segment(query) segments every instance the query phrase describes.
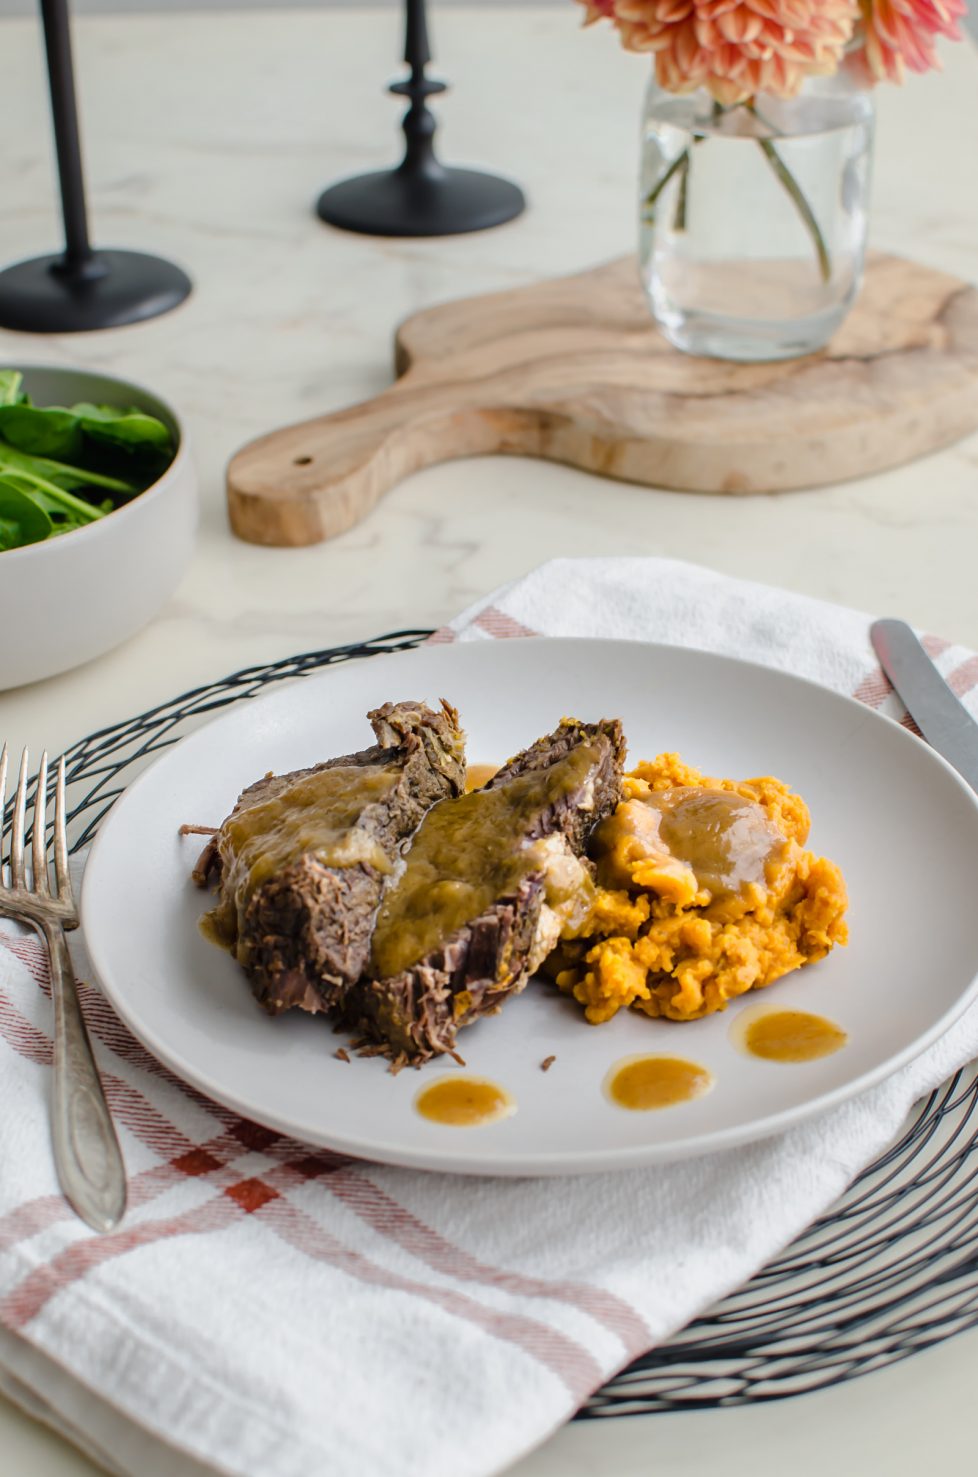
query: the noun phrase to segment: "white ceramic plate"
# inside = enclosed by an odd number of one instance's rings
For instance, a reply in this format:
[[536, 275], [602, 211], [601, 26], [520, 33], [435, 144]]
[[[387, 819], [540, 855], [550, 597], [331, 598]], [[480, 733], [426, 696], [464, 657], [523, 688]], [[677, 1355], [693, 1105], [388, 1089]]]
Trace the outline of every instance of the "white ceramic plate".
[[[895, 1070], [943, 1032], [975, 994], [978, 946], [974, 923], [974, 877], [978, 856], [978, 800], [955, 772], [918, 739], [866, 707], [783, 673], [696, 651], [625, 642], [514, 640], [431, 647], [343, 666], [241, 706], [185, 739], [135, 782], [103, 823], [84, 877], [82, 919], [92, 960], [113, 1006], [150, 1051], [199, 1090], [255, 1120], [306, 1141], [385, 1162], [461, 1172], [512, 1175], [601, 1171], [673, 1159], [761, 1138], [839, 1102]], [[424, 1120], [412, 1105], [418, 1091], [441, 1074], [461, 1071], [450, 1058], [392, 1077], [379, 1059], [336, 1060], [337, 1038], [324, 1020], [294, 1013], [272, 1020], [256, 1006], [238, 966], [197, 931], [207, 900], [188, 880], [200, 839], [178, 837], [181, 822], [219, 823], [243, 787], [268, 770], [288, 771], [370, 743], [365, 711], [387, 700], [442, 698], [457, 704], [469, 737], [469, 762], [500, 761], [554, 726], [562, 715], [623, 718], [632, 763], [670, 749], [715, 776], [778, 775], [806, 796], [814, 816], [811, 845], [842, 865], [851, 893], [851, 946], [706, 1020], [679, 1025], [625, 1012], [599, 1029], [587, 1026], [574, 1005], [540, 982], [459, 1037], [469, 1074], [492, 1078], [516, 1098], [514, 1115], [478, 1128], [447, 1127]], [[834, 1055], [799, 1066], [748, 1058], [733, 1040], [738, 1017], [761, 1001], [827, 1015], [849, 1032], [849, 1045]], [[609, 1102], [601, 1086], [613, 1062], [644, 1050], [690, 1057], [715, 1074], [714, 1090], [695, 1101], [653, 1112], [627, 1112]]]

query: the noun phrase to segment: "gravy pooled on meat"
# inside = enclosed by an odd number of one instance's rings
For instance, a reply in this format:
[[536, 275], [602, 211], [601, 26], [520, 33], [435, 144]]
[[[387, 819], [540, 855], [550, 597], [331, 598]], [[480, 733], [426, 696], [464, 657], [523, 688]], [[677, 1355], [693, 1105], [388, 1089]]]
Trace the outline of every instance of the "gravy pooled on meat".
[[[548, 871], [546, 847], [527, 839], [527, 829], [542, 809], [556, 805], [582, 789], [599, 756], [594, 746], [584, 742], [546, 771], [530, 771], [497, 788], [480, 789], [434, 806], [426, 815], [405, 857], [405, 869], [382, 901], [373, 938], [371, 968], [378, 978], [392, 977], [411, 966], [502, 897], [515, 893], [525, 876]], [[560, 869], [554, 878], [547, 877], [546, 900], [552, 906], [571, 901], [590, 879], [574, 864], [566, 897], [561, 897]]]
[[362, 863], [384, 874], [391, 873], [393, 862], [375, 837], [357, 825], [366, 807], [385, 800], [396, 782], [397, 772], [379, 765], [339, 765], [305, 774], [267, 799], [241, 805], [223, 824], [228, 862], [223, 871], [223, 899], [208, 917], [215, 934], [230, 946], [242, 934], [248, 905], [257, 888], [299, 857], [308, 854], [329, 867], [344, 867]]
[[269, 775], [247, 788], [204, 851], [192, 875], [199, 886], [217, 885], [218, 903], [202, 924], [207, 935], [228, 947], [248, 974], [257, 998], [272, 1014], [294, 1006], [313, 1012], [338, 1007], [366, 967], [377, 906], [405, 845], [433, 804], [462, 791], [465, 777], [464, 740], [455, 710], [445, 703], [437, 711], [417, 702], [387, 704], [368, 715], [377, 740], [370, 748], [283, 776]]
[[506, 999], [520, 992], [564, 931], [577, 929], [588, 915], [595, 888], [584, 850], [593, 828], [612, 812], [620, 799], [625, 740], [617, 719], [590, 724], [565, 717], [557, 728], [505, 763], [481, 789], [431, 808], [383, 896], [371, 949], [370, 972], [354, 989], [350, 1002], [365, 1030], [399, 1061], [418, 1061], [453, 1048], [458, 1030], [499, 1009]]

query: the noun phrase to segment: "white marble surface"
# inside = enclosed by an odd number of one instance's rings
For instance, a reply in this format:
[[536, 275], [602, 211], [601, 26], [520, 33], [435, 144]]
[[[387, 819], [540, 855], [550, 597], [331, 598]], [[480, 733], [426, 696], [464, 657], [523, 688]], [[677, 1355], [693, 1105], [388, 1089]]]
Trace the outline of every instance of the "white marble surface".
[[[509, 171], [527, 187], [533, 207], [524, 219], [496, 232], [435, 242], [380, 242], [326, 231], [310, 214], [317, 191], [334, 177], [393, 159], [398, 108], [379, 88], [396, 71], [397, 14], [365, 5], [323, 13], [98, 17], [78, 22], [76, 47], [97, 241], [155, 249], [186, 264], [198, 285], [193, 299], [174, 316], [110, 334], [45, 340], [0, 333], [0, 358], [84, 364], [141, 379], [178, 403], [190, 421], [202, 483], [205, 515], [196, 559], [174, 599], [147, 631], [84, 670], [0, 696], [0, 727], [8, 741], [57, 748], [86, 732], [247, 663], [444, 619], [475, 596], [554, 554], [641, 552], [669, 554], [877, 611], [890, 611], [978, 648], [973, 559], [978, 540], [978, 436], [914, 466], [832, 489], [752, 499], [689, 496], [619, 485], [542, 463], [482, 459], [421, 473], [390, 496], [370, 519], [336, 542], [303, 551], [257, 550], [232, 539], [224, 517], [222, 471], [228, 455], [254, 433], [372, 394], [389, 380], [391, 328], [406, 314], [431, 303], [580, 268], [632, 247], [636, 122], [645, 66], [598, 33], [582, 37], [569, 4], [486, 11], [451, 5], [438, 14], [438, 54], [456, 89], [440, 103], [445, 157]], [[651, 1469], [680, 1474], [815, 1472], [916, 1474], [934, 1453], [965, 1462], [969, 1439], [965, 1374], [978, 1352], [978, 1335], [968, 1335], [906, 1365], [827, 1393], [769, 1408], [571, 1427], [518, 1469], [521, 1477], [630, 1477]], [[873, 241], [969, 277], [978, 265], [978, 59], [968, 44], [944, 49], [946, 73], [881, 92]], [[4, 135], [0, 252], [9, 260], [55, 246], [57, 229], [39, 39], [33, 20], [0, 20], [0, 122]], [[10, 1408], [0, 1407], [0, 1466], [23, 1477], [95, 1470]]]

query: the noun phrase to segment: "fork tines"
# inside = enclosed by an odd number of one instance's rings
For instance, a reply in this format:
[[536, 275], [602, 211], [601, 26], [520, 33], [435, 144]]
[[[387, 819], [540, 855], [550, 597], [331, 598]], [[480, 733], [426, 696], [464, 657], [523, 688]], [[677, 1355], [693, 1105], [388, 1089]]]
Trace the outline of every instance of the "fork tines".
[[[47, 857], [48, 751], [42, 754], [35, 789], [31, 855], [32, 871], [31, 886], [28, 886], [25, 858], [25, 847], [29, 754], [26, 746], [22, 754], [16, 791], [12, 804], [9, 854], [10, 892], [32, 892], [41, 898], [51, 896]], [[58, 761], [55, 796], [54, 851], [56, 895], [60, 902], [74, 906], [68, 864], [65, 807], [65, 762], [63, 756]], [[0, 823], [5, 812], [8, 753], [5, 743], [0, 754]], [[3, 825], [0, 824], [0, 890], [3, 890], [2, 855]]]

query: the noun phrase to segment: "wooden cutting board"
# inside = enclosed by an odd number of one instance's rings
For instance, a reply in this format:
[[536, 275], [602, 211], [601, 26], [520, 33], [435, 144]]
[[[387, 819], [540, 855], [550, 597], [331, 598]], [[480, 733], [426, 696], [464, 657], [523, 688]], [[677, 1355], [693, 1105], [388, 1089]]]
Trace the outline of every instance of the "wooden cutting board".
[[581, 274], [434, 308], [408, 319], [396, 337], [397, 383], [373, 400], [260, 437], [234, 456], [227, 473], [228, 512], [235, 534], [257, 544], [299, 546], [330, 538], [355, 525], [399, 480], [428, 465], [476, 454], [501, 453], [545, 457], [604, 475], [677, 491], [748, 494], [813, 487], [891, 468], [945, 445], [978, 427], [978, 290], [958, 279], [893, 255], [872, 256], [860, 300], [822, 353], [778, 363], [741, 364], [684, 355], [671, 347], [651, 323], [632, 257]]

